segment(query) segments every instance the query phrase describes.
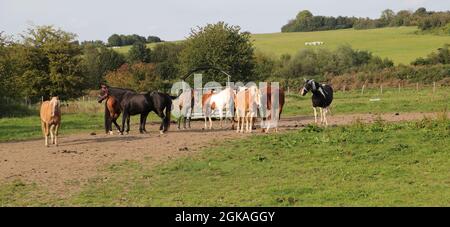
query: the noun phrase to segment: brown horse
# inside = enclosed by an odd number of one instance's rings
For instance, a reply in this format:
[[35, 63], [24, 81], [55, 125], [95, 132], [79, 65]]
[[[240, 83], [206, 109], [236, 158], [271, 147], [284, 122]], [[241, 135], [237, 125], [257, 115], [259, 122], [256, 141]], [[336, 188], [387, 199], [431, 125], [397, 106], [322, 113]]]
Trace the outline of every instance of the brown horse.
[[100, 103], [104, 100], [106, 100], [105, 105], [105, 114], [107, 114], [110, 116], [105, 116], [105, 128], [106, 134], [110, 134], [111, 135], [113, 134], [112, 129], [112, 124], [113, 122], [115, 126], [119, 133], [120, 133], [120, 127], [117, 122], [117, 120], [119, 117], [121, 113], [120, 104], [118, 100], [113, 96], [109, 94], [109, 90], [106, 86], [103, 91], [103, 96], [99, 97], [98, 102]]
[[61, 120], [60, 102], [58, 98], [59, 97], [52, 97], [50, 101], [46, 101], [41, 104], [40, 112], [41, 124], [42, 131], [45, 137], [45, 146], [49, 147], [48, 146], [48, 139], [49, 133], [51, 136], [51, 143], [56, 145], [57, 146], [58, 145], [57, 138], [58, 134], [58, 130], [60, 126]]
[[[278, 129], [278, 121], [280, 120], [283, 107], [285, 103], [285, 94], [284, 89], [280, 88], [277, 88], [273, 86], [267, 86], [260, 89], [261, 95], [263, 97], [267, 100], [266, 103], [266, 112], [262, 118], [263, 123], [262, 126], [262, 131], [268, 133], [271, 126], [271, 122], [275, 124], [275, 130], [277, 133]], [[277, 100], [272, 100], [272, 96], [276, 94], [278, 91], [278, 103], [274, 103], [272, 102]], [[263, 122], [267, 120], [267, 122]], [[266, 128], [263, 127], [266, 126]]]

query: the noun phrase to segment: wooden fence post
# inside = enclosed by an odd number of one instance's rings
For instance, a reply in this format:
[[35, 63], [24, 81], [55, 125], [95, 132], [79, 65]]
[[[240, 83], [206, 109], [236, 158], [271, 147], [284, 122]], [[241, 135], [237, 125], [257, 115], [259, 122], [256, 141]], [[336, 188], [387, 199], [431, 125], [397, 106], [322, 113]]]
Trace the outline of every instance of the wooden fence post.
[[436, 82], [433, 82], [433, 95], [436, 91]]
[[419, 89], [419, 83], [417, 81], [416, 86], [416, 90], [418, 93]]
[[361, 94], [364, 94], [365, 84], [363, 84]]
[[381, 83], [380, 88], [380, 93], [383, 94], [383, 85]]

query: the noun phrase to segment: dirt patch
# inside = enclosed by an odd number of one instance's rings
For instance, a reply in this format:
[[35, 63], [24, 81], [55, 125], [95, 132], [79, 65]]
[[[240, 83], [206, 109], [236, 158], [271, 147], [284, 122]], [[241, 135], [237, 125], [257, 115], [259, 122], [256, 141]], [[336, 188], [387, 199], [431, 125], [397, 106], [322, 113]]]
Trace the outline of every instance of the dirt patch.
[[[222, 141], [249, 136], [251, 134], [237, 134], [229, 128], [208, 130], [202, 130], [203, 122], [199, 121], [192, 124], [192, 129], [184, 130], [179, 130], [173, 125], [168, 133], [159, 136], [158, 130], [159, 124], [148, 124], [149, 134], [137, 134], [136, 128], [128, 135], [104, 135], [100, 130], [96, 133], [88, 133], [72, 135], [61, 135], [59, 139], [60, 146], [45, 148], [43, 139], [20, 142], [14, 142], [0, 143], [0, 182], [15, 179], [20, 179], [26, 182], [34, 182], [54, 193], [67, 196], [69, 192], [74, 192], [83, 185], [87, 183], [88, 179], [99, 174], [98, 170], [106, 165], [127, 160], [147, 160], [150, 165], [156, 165], [168, 160], [194, 154], [203, 148], [212, 146]], [[434, 118], [438, 115], [434, 113], [391, 113], [382, 115], [364, 114], [357, 114], [329, 116], [329, 125], [337, 125], [348, 124], [358, 119], [363, 122], [370, 123], [381, 117], [385, 121], [406, 121], [420, 119], [424, 117]], [[280, 131], [298, 129], [313, 121], [313, 117], [292, 117], [284, 118], [280, 123]], [[260, 130], [252, 134], [261, 134]], [[218, 127], [216, 122], [214, 126]]]

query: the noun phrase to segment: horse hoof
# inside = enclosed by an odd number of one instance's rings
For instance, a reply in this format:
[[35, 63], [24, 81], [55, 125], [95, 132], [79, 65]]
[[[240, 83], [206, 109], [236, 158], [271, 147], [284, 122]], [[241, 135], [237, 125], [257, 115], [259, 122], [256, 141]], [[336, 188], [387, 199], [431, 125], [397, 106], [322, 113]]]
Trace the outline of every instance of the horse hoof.
[[164, 132], [160, 130], [160, 134], [163, 135], [164, 133]]

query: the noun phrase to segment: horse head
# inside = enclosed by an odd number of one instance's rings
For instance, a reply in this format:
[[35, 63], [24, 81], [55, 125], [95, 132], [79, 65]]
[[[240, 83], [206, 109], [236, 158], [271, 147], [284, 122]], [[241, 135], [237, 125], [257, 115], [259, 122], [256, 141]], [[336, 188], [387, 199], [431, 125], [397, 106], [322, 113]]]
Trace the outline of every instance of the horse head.
[[317, 85], [315, 81], [313, 79], [309, 80], [304, 79], [305, 82], [303, 86], [300, 91], [300, 93], [303, 97], [304, 96], [310, 91], [316, 91], [318, 86]]
[[105, 84], [101, 84], [100, 87], [100, 94], [97, 101], [99, 102], [97, 103], [100, 103], [108, 97], [109, 93], [109, 87], [106, 85]]
[[52, 118], [56, 114], [60, 112], [60, 104], [59, 97], [57, 96], [55, 96], [51, 98], [50, 102], [52, 109], [51, 114]]

